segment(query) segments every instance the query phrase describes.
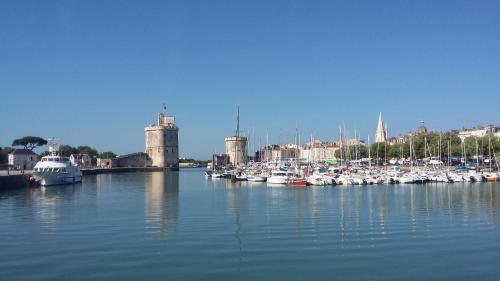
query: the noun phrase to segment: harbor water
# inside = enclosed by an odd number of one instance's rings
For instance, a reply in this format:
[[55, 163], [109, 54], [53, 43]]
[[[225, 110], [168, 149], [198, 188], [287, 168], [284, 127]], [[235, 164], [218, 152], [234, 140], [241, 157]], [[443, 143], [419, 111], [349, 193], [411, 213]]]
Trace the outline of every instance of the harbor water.
[[0, 191], [0, 280], [484, 280], [500, 280], [500, 183], [471, 183], [408, 185], [379, 185], [293, 188], [285, 186], [204, 178], [201, 169], [186, 169], [179, 172], [156, 172], [109, 174], [85, 176], [81, 184], [60, 186], [4, 189]]

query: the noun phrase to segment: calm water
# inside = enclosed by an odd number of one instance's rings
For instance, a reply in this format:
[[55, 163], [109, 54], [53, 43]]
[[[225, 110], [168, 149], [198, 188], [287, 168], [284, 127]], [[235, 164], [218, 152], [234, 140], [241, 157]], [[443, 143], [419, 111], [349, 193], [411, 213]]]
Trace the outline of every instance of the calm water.
[[500, 280], [500, 184], [448, 184], [294, 188], [247, 183], [231, 183], [225, 180], [206, 180], [200, 170], [183, 170], [175, 173], [142, 173], [89, 176], [79, 185], [0, 191], [0, 280], [284, 280]]

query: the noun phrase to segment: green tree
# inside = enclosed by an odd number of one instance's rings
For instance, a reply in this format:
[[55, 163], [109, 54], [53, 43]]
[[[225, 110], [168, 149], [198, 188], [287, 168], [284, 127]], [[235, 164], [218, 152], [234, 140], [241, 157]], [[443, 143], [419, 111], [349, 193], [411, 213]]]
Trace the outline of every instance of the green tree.
[[77, 149], [79, 154], [87, 154], [92, 157], [94, 157], [98, 155], [98, 151], [94, 148], [92, 148], [88, 146], [78, 146]]
[[402, 158], [407, 158], [409, 154], [409, 144], [405, 143], [397, 143], [387, 147], [387, 157], [388, 159], [395, 158], [399, 158], [404, 157]]
[[101, 158], [107, 158], [105, 159], [115, 158], [117, 155], [114, 153], [110, 151], [105, 152], [101, 153], [100, 153], [98, 157]]
[[354, 146], [356, 145], [352, 145], [348, 147], [344, 147], [344, 149], [342, 152], [342, 157], [341, 157], [341, 153], [340, 149], [336, 151], [335, 152], [335, 157], [340, 159], [340, 158], [346, 158], [344, 154], [347, 151], [349, 153], [349, 157], [347, 157], [351, 160], [355, 160], [356, 158], [356, 154], [359, 159], [368, 157], [368, 148], [364, 145]]
[[373, 143], [370, 148], [371, 156], [376, 161], [382, 162], [381, 163], [385, 161], [386, 150], [388, 150], [390, 146], [386, 143], [384, 142], [381, 142], [377, 143]]
[[483, 137], [478, 140], [480, 148], [480, 154], [489, 157], [490, 151], [493, 158], [494, 153], [496, 153], [500, 152], [500, 138], [492, 134], [488, 135]]
[[80, 151], [76, 148], [68, 145], [60, 145], [59, 148], [59, 154], [62, 156], [68, 157], [72, 154], [78, 154], [79, 152]]
[[25, 149], [29, 149], [32, 150], [37, 147], [46, 145], [48, 142], [44, 139], [39, 137], [33, 136], [26, 136], [24, 137], [19, 139], [15, 139], [12, 144], [12, 146], [24, 146]]
[[8, 154], [12, 152], [14, 149], [15, 148], [6, 147], [2, 147], [4, 148], [0, 148], [0, 164], [7, 164], [8, 162]]

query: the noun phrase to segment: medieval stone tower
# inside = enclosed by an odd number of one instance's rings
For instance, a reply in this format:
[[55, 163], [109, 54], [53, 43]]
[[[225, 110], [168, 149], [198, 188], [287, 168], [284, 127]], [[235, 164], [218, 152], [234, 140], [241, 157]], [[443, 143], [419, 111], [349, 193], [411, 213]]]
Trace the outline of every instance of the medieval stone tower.
[[237, 117], [237, 121], [236, 136], [230, 136], [225, 138], [226, 153], [229, 157], [230, 162], [232, 166], [237, 166], [241, 164], [246, 164], [247, 160], [247, 138], [240, 135], [240, 129], [239, 122], [240, 118], [239, 113], [239, 107], [238, 105]]
[[158, 113], [157, 124], [145, 127], [145, 151], [151, 159], [153, 166], [174, 169], [174, 170], [179, 168], [179, 161], [178, 128], [175, 124], [175, 116], [166, 116], [162, 113]]
[[241, 164], [245, 164], [247, 161], [247, 138], [240, 136], [231, 136], [225, 138], [226, 153], [229, 157], [230, 162], [234, 167]]

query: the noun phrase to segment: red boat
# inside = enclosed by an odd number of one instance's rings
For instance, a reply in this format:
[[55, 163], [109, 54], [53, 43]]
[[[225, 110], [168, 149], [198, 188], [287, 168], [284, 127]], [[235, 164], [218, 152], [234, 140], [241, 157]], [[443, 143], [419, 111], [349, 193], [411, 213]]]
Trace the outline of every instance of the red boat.
[[307, 182], [305, 178], [291, 178], [288, 180], [288, 184], [292, 186], [306, 186], [307, 184]]

